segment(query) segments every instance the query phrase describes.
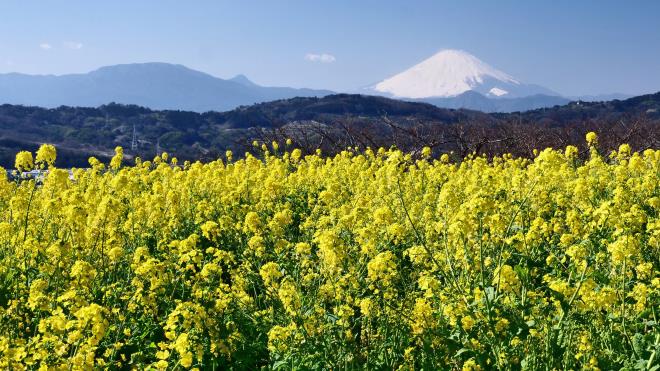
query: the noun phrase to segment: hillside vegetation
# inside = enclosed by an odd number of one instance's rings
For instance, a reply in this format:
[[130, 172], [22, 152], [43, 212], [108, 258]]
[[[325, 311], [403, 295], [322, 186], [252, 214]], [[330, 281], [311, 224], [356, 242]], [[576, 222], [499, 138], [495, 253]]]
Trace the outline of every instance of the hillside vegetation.
[[[0, 105], [0, 165], [9, 168], [13, 165], [13, 154], [22, 149], [36, 150], [40, 143], [55, 143], [60, 151], [58, 166], [88, 166], [86, 159], [90, 156], [108, 159], [117, 145], [123, 146], [127, 158], [139, 157], [150, 159], [164, 150], [184, 160], [214, 160], [229, 148], [239, 155], [252, 150], [252, 140], [268, 141], [290, 139], [306, 153], [312, 153], [319, 147], [327, 154], [337, 153], [348, 146], [364, 148], [395, 145], [402, 150], [414, 152], [427, 145], [437, 154], [454, 151], [459, 159], [472, 152], [532, 157], [534, 149], [579, 145], [582, 153], [587, 153], [582, 140], [587, 131], [596, 130], [600, 133], [602, 150], [613, 150], [622, 142], [628, 143], [635, 149], [657, 148], [660, 144], [660, 93], [619, 101], [592, 103], [572, 103], [564, 106], [510, 114], [487, 114], [475, 111], [441, 109], [429, 104], [406, 102], [379, 97], [355, 95], [333, 95], [322, 98], [296, 98], [242, 107], [231, 111], [199, 113], [182, 111], [156, 111], [136, 106], [111, 104], [96, 108], [62, 107], [54, 109], [8, 105]], [[136, 148], [132, 148], [134, 131]]]

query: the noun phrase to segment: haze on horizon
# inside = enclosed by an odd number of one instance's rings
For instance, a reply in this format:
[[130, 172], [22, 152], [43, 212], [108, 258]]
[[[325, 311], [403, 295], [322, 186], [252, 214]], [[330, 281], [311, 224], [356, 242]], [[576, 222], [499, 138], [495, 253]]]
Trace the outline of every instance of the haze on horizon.
[[485, 1], [417, 1], [405, 2], [368, 0], [360, 2], [341, 0], [321, 3], [298, 0], [285, 3], [265, 1], [200, 1], [182, 2], [171, 0], [92, 2], [78, 0], [32, 3], [14, 0], [0, 2], [3, 21], [0, 25], [0, 73], [59, 74], [87, 72], [106, 65], [155, 61], [180, 64], [223, 78], [244, 74], [260, 85], [303, 87], [348, 91], [371, 84], [402, 71], [445, 48], [464, 49], [491, 65], [523, 81], [542, 85], [565, 95], [603, 94], [612, 93], [641, 94], [660, 90], [660, 23], [656, 21], [660, 11], [660, 2], [647, 0], [630, 3], [610, 1], [585, 1], [577, 3], [563, 0], [545, 4], [516, 1], [495, 2]]

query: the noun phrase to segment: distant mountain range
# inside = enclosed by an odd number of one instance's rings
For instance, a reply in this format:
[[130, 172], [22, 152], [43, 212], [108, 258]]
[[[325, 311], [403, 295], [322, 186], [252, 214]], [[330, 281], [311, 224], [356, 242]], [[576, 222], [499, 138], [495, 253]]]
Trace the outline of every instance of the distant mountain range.
[[565, 97], [547, 88], [534, 84], [524, 83], [508, 74], [491, 66], [465, 51], [448, 49], [441, 51], [404, 71], [363, 89], [361, 93], [380, 95], [398, 99], [426, 102], [444, 108], [464, 108], [488, 112], [515, 112], [566, 104], [572, 100], [601, 101], [616, 99], [624, 99], [630, 97], [622, 94], [615, 94], [599, 96]]
[[416, 99], [415, 101], [430, 103], [438, 107], [456, 109], [463, 108], [492, 113], [493, 112], [510, 112], [525, 111], [540, 108], [544, 108], [567, 104], [572, 100], [563, 97], [538, 94], [523, 97], [513, 98], [490, 98], [475, 91], [469, 90], [457, 96], [451, 97], [424, 98]]
[[283, 87], [265, 87], [257, 85], [242, 75], [226, 80], [179, 65], [160, 63], [143, 63], [108, 66], [85, 74], [53, 75], [0, 74], [0, 103], [19, 104], [52, 108], [60, 106], [77, 106], [94, 107], [113, 102], [125, 104], [134, 104], [155, 109], [169, 109], [201, 112], [210, 111], [226, 111], [244, 105], [302, 96], [323, 96], [333, 93], [326, 90], [298, 89]]
[[[103, 67], [89, 73], [61, 75], [29, 75], [16, 73], [0, 74], [0, 103], [17, 104], [50, 108], [62, 106], [95, 107], [110, 103], [133, 104], [159, 110], [179, 110], [199, 112], [214, 111], [228, 111], [239, 107], [276, 100], [297, 97], [321, 97], [335, 93], [328, 90], [300, 89], [285, 87], [267, 87], [256, 84], [243, 75], [228, 79], [223, 79], [179, 65], [163, 63], [142, 63], [138, 64], [126, 64]], [[403, 100], [429, 103], [442, 108], [463, 108], [488, 112], [515, 112], [566, 104], [572, 100], [603, 100], [627, 98], [623, 95], [579, 97], [563, 97], [549, 89], [537, 85], [523, 83], [511, 76], [490, 66], [467, 52], [454, 50], [445, 50], [400, 73], [364, 89], [358, 89], [361, 94], [378, 95]]]

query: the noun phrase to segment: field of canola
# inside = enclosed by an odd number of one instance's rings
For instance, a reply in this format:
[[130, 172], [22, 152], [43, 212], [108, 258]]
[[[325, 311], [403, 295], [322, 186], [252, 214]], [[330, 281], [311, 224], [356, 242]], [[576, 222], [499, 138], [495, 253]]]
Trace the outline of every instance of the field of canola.
[[334, 157], [306, 156], [284, 144], [268, 146], [260, 158], [224, 159], [209, 163], [177, 164], [165, 154], [152, 160], [123, 165], [121, 147], [109, 165], [90, 159], [91, 169], [68, 171], [54, 168], [55, 148], [44, 144], [35, 156], [25, 151], [17, 154], [16, 169], [51, 168], [44, 180], [0, 178], [0, 369], [33, 369], [148, 368], [155, 369], [462, 369], [657, 369], [660, 362], [660, 218], [660, 149], [633, 153], [626, 144], [612, 154], [599, 154], [596, 134], [587, 135], [589, 153], [579, 153], [576, 147], [543, 150], [533, 159], [471, 157], [452, 164], [446, 154], [431, 160], [428, 147], [415, 157], [396, 150], [345, 151]]

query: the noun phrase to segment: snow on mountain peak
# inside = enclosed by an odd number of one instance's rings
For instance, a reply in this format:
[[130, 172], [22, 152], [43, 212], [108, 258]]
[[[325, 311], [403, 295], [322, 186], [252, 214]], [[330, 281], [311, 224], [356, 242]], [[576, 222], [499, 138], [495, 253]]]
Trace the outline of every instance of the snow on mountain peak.
[[493, 86], [486, 90], [490, 95], [499, 96], [506, 95], [510, 92], [506, 88], [512, 85], [520, 85], [520, 82], [509, 75], [492, 67], [474, 56], [462, 50], [447, 49], [439, 52], [418, 64], [377, 84], [372, 88], [377, 92], [389, 94], [395, 97], [416, 98], [441, 97], [449, 97], [458, 95], [482, 85], [487, 84], [499, 83], [501, 87]]
[[509, 93], [505, 90], [495, 87], [489, 90], [489, 94], [496, 96], [502, 96], [507, 94]]

